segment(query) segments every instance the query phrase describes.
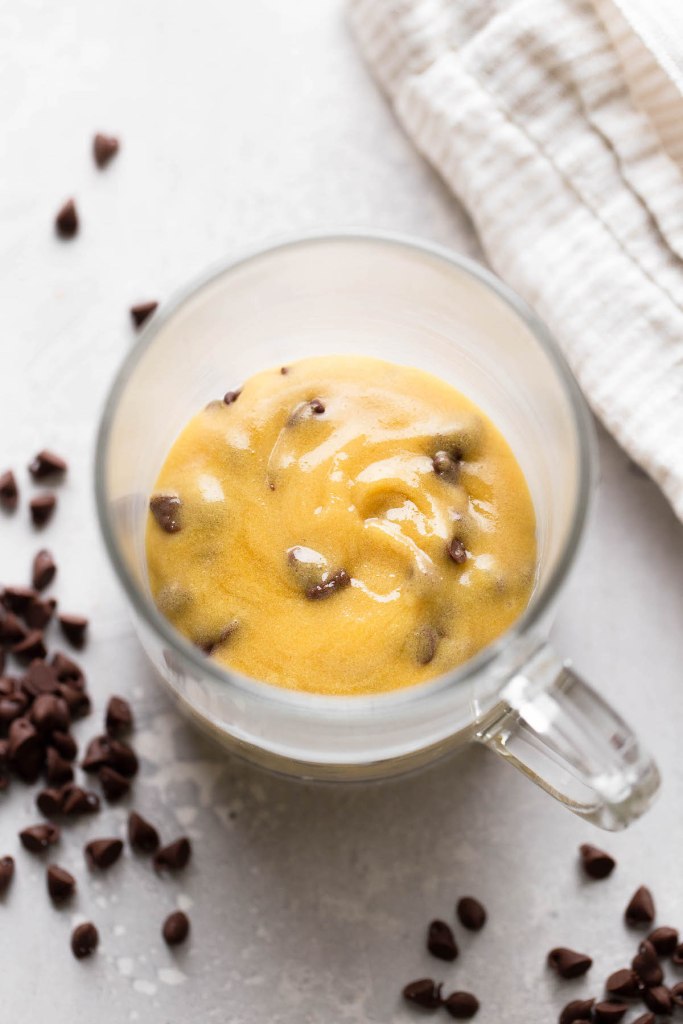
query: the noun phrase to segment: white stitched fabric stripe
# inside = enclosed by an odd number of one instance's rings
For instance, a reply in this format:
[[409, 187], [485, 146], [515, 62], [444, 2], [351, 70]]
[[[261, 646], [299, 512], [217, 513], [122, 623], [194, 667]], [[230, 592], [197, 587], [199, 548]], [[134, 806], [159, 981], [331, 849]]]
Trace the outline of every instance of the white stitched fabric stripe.
[[[468, 208], [492, 267], [534, 306], [558, 338], [595, 412], [634, 458], [657, 481], [683, 519], [683, 174], [665, 145], [662, 126], [671, 116], [671, 77], [665, 73], [667, 89], [659, 88], [660, 63], [643, 59], [643, 36], [628, 48], [629, 24], [621, 12], [628, 0], [595, 0], [599, 13], [589, 0], [350, 0], [351, 19], [362, 50], [411, 138]], [[637, 103], [620, 61], [630, 51], [640, 91]], [[649, 116], [654, 99], [663, 118], [655, 126]], [[619, 14], [606, 28], [611, 8]], [[677, 140], [683, 149], [683, 119]]]

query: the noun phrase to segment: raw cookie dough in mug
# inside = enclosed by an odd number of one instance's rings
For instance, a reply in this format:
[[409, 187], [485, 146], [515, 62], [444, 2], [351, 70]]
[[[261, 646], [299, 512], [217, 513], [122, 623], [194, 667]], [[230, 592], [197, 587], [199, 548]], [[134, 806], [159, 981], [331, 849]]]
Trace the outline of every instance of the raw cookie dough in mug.
[[336, 695], [377, 693], [419, 683], [460, 665], [505, 631], [525, 609], [533, 589], [536, 561], [535, 514], [526, 482], [509, 445], [484, 413], [450, 385], [425, 372], [364, 357], [316, 357], [257, 374], [222, 401], [213, 401], [190, 421], [171, 448], [151, 498], [146, 543], [150, 585], [157, 606], [176, 628], [217, 662], [256, 679], [297, 690]]

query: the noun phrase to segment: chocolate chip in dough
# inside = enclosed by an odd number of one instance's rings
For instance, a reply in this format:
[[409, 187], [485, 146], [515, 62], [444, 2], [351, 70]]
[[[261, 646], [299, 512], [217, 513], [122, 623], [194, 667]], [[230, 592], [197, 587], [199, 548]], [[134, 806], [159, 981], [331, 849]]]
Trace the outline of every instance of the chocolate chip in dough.
[[443, 1002], [443, 1006], [450, 1016], [456, 1019], [471, 1019], [477, 1012], [480, 1005], [478, 999], [471, 993], [462, 991], [458, 991], [450, 994]]
[[422, 626], [413, 633], [410, 639], [410, 643], [411, 651], [415, 661], [420, 665], [427, 665], [432, 661], [436, 654], [440, 638], [438, 633], [432, 626]]
[[559, 975], [566, 979], [572, 979], [581, 976], [587, 972], [592, 965], [592, 959], [588, 956], [563, 947], [559, 947], [550, 951], [547, 958], [549, 965], [556, 970]]
[[657, 928], [648, 935], [648, 939], [654, 947], [658, 955], [663, 956], [670, 956], [675, 950], [678, 944], [679, 934], [677, 930], [671, 927], [663, 926]]
[[640, 992], [640, 988], [637, 976], [633, 970], [627, 969], [620, 969], [610, 975], [607, 979], [605, 987], [609, 994], [631, 999], [638, 998]]
[[462, 540], [456, 536], [451, 539], [447, 546], [447, 552], [452, 561], [457, 564], [460, 565], [464, 564], [467, 558], [467, 554], [465, 546]]
[[71, 938], [71, 948], [74, 955], [77, 959], [81, 959], [89, 957], [96, 951], [99, 941], [99, 935], [95, 925], [90, 922], [86, 922], [79, 925], [73, 930]]
[[647, 1008], [656, 1014], [666, 1015], [670, 1015], [673, 1011], [674, 1006], [671, 994], [668, 988], [664, 985], [660, 985], [649, 988], [644, 988], [642, 992], [642, 998]]
[[122, 841], [116, 838], [104, 838], [90, 841], [85, 847], [85, 855], [87, 860], [91, 867], [95, 867], [102, 870], [111, 867], [119, 858], [123, 849], [123, 845]]
[[447, 961], [454, 961], [458, 955], [458, 948], [451, 928], [446, 922], [437, 919], [431, 922], [428, 929], [427, 940], [427, 948], [432, 955], [440, 959]]
[[59, 210], [55, 218], [55, 228], [58, 235], [63, 239], [71, 239], [76, 235], [79, 225], [79, 220], [74, 200], [70, 197]]
[[43, 590], [51, 583], [55, 576], [57, 568], [51, 553], [47, 549], [43, 549], [38, 552], [34, 558], [32, 570], [32, 579], [33, 587], [37, 590]]
[[653, 897], [649, 889], [642, 885], [634, 894], [625, 911], [625, 919], [628, 925], [634, 926], [645, 924], [650, 924], [654, 921], [655, 915], [655, 909]]
[[10, 885], [13, 878], [15, 865], [14, 860], [10, 855], [0, 857], [0, 896], [4, 895]]
[[47, 867], [46, 877], [48, 892], [53, 901], [60, 903], [64, 902], [73, 896], [76, 888], [76, 882], [73, 876], [64, 869], [54, 864], [52, 864]]
[[239, 389], [226, 392], [223, 399], [224, 404], [228, 406], [235, 403], [238, 399], [242, 393], [242, 389]]
[[0, 475], [0, 506], [8, 511], [14, 511], [18, 503], [19, 493], [16, 479], [12, 470], [8, 470]]
[[627, 1004], [607, 1001], [596, 1004], [593, 1011], [595, 1024], [617, 1024], [621, 1020], [628, 1010]]
[[616, 866], [616, 861], [606, 852], [589, 844], [582, 844], [579, 849], [583, 870], [589, 877], [595, 880], [601, 880], [609, 876]]
[[310, 600], [323, 600], [344, 589], [351, 584], [351, 578], [344, 568], [336, 570], [332, 575], [326, 574], [324, 579], [320, 582], [308, 587], [306, 591], [306, 597]]
[[452, 455], [445, 451], [437, 451], [432, 460], [433, 469], [437, 476], [450, 483], [454, 484], [458, 482], [460, 471], [459, 463]]
[[652, 987], [660, 985], [663, 980], [663, 971], [661, 967], [655, 947], [649, 940], [645, 940], [640, 944], [638, 953], [634, 958], [631, 966], [643, 984], [647, 987]]
[[440, 1007], [442, 1003], [441, 994], [442, 984], [438, 984], [431, 979], [424, 978], [416, 980], [406, 985], [402, 991], [403, 998], [408, 1002], [415, 1004], [425, 1009], [434, 1010]]
[[133, 714], [129, 703], [124, 698], [117, 696], [111, 696], [108, 702], [105, 715], [105, 725], [107, 733], [111, 736], [118, 736], [131, 730], [133, 726]]
[[26, 828], [19, 833], [20, 840], [25, 849], [33, 853], [42, 853], [50, 846], [55, 844], [59, 841], [60, 835], [60, 829], [50, 821]]
[[66, 472], [68, 467], [66, 461], [61, 457], [50, 450], [44, 449], [37, 453], [28, 468], [30, 474], [35, 481], [40, 481], [49, 477], [62, 477]]
[[162, 530], [168, 533], [172, 533], [179, 532], [182, 527], [182, 521], [181, 514], [182, 504], [180, 498], [175, 495], [165, 495], [159, 494], [152, 497], [149, 504], [150, 510], [155, 520]]
[[456, 908], [457, 915], [462, 925], [467, 929], [473, 931], [478, 931], [482, 929], [487, 919], [487, 914], [485, 909], [481, 902], [472, 897], [463, 897], [458, 902]]
[[57, 504], [57, 500], [56, 495], [49, 493], [45, 493], [32, 498], [29, 505], [30, 514], [33, 524], [38, 527], [46, 525], [52, 517]]
[[135, 811], [130, 813], [128, 821], [128, 836], [130, 844], [133, 848], [139, 852], [147, 854], [155, 852], [158, 848], [160, 844], [159, 834], [154, 826]]
[[579, 1021], [591, 1019], [595, 999], [589, 999], [587, 1000], [574, 1000], [568, 1003], [561, 1012], [559, 1019], [559, 1024], [574, 1024]]
[[101, 133], [96, 133], [93, 139], [93, 156], [95, 163], [99, 169], [104, 169], [116, 155], [119, 151], [120, 145], [118, 138]]
[[181, 837], [159, 850], [156, 854], [153, 861], [155, 869], [160, 871], [166, 869], [175, 871], [183, 869], [189, 861], [191, 854], [191, 847], [189, 839], [185, 837]]
[[162, 934], [165, 941], [169, 946], [174, 946], [180, 944], [185, 941], [189, 933], [190, 927], [189, 919], [186, 914], [181, 911], [175, 911], [169, 915], [163, 923]]
[[158, 302], [153, 300], [134, 305], [130, 309], [131, 317], [136, 328], [140, 328], [152, 315], [158, 307]]

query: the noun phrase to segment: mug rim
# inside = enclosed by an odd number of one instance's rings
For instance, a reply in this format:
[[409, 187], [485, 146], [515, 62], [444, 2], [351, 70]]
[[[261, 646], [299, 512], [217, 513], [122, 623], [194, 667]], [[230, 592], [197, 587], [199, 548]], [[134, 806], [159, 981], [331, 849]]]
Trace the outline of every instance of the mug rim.
[[[353, 714], [414, 702], [458, 686], [485, 669], [506, 648], [526, 634], [547, 614], [570, 572], [586, 524], [597, 465], [595, 429], [589, 408], [565, 357], [547, 326], [517, 293], [482, 264], [447, 247], [398, 232], [349, 228], [311, 232], [287, 237], [256, 246], [236, 256], [217, 261], [175, 291], [150, 320], [124, 358], [111, 383], [101, 415], [96, 437], [94, 479], [95, 500], [98, 522], [109, 560], [129, 602], [145, 623], [196, 673], [210, 676], [214, 683], [244, 690], [253, 698], [310, 711]], [[199, 652], [160, 612], [135, 581], [117, 541], [109, 512], [106, 477], [111, 430], [120, 400], [140, 361], [169, 321], [203, 289], [248, 264], [296, 248], [331, 242], [380, 243], [434, 258], [474, 279], [511, 309], [527, 326], [551, 363], [567, 397], [578, 442], [579, 481], [572, 519], [560, 558], [543, 587], [515, 622], [503, 633], [462, 665], [423, 683], [374, 694], [336, 696], [293, 690], [250, 677], [223, 667]], [[211, 720], [211, 715], [194, 708], [202, 717]], [[226, 728], [223, 722], [213, 722], [222, 731]]]

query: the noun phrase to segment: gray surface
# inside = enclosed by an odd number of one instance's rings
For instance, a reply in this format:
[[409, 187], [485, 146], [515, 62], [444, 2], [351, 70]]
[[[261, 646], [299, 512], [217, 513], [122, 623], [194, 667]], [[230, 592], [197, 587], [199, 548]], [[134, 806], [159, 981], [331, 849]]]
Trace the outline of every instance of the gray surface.
[[[683, 562], [680, 527], [650, 481], [634, 473], [610, 440], [602, 438], [602, 480], [590, 536], [557, 620], [556, 641], [641, 730], [658, 755], [665, 779], [662, 799], [644, 822], [605, 843], [621, 857], [617, 874], [605, 885], [584, 885], [575, 871], [575, 846], [584, 839], [604, 840], [484, 751], [474, 750], [410, 779], [370, 787], [312, 788], [269, 778], [229, 760], [179, 719], [146, 668], [95, 530], [91, 489], [94, 425], [110, 376], [132, 339], [126, 309], [133, 300], [165, 296], [208, 263], [271, 236], [326, 225], [374, 226], [409, 231], [475, 254], [476, 246], [456, 205], [404, 140], [361, 65], [345, 30], [341, 0], [210, 2], [191, 9], [175, 2], [24, 4], [11, 0], [0, 10], [0, 294], [0, 464], [22, 464], [46, 442], [71, 456], [72, 469], [55, 522], [44, 536], [60, 561], [59, 595], [64, 607], [92, 613], [92, 641], [84, 658], [99, 707], [112, 689], [134, 696], [140, 724], [135, 742], [145, 762], [134, 800], [170, 836], [186, 830], [196, 842], [194, 865], [178, 882], [155, 880], [146, 864], [127, 857], [105, 879], [88, 881], [79, 848], [86, 834], [123, 834], [123, 808], [74, 829], [63, 842], [58, 861], [76, 870], [82, 887], [75, 907], [57, 913], [46, 900], [41, 862], [18, 849], [16, 829], [36, 818], [30, 793], [16, 785], [0, 815], [0, 852], [17, 854], [18, 877], [0, 912], [0, 1019], [129, 1021], [312, 1024], [416, 1020], [396, 998], [402, 982], [429, 972], [480, 993], [480, 1022], [553, 1020], [562, 1001], [591, 988], [589, 982], [566, 983], [559, 993], [542, 965], [548, 946], [564, 942], [595, 954], [595, 976], [623, 964], [631, 944], [620, 923], [621, 908], [637, 882], [651, 882], [668, 918], [683, 925], [680, 723], [683, 715]], [[465, 891], [481, 895], [491, 910], [487, 931], [468, 942], [457, 967], [442, 969], [423, 952], [422, 931], [432, 915], [451, 916], [453, 900]], [[25, 512], [2, 523], [1, 578], [24, 579], [37, 540], [25, 526]], [[101, 928], [101, 951], [89, 964], [73, 961], [66, 941], [74, 916], [93, 917]], [[194, 932], [187, 948], [172, 955], [159, 940], [159, 921], [177, 903], [190, 908]], [[52, 237], [51, 220], [58, 203], [73, 192], [79, 201], [84, 226], [78, 241], [62, 246]], [[89, 136], [95, 128], [120, 132], [125, 143], [119, 161], [101, 176], [90, 165]], [[92, 734], [96, 720], [82, 724], [80, 735]]]

